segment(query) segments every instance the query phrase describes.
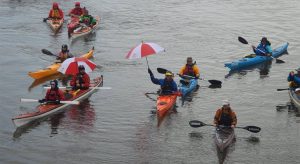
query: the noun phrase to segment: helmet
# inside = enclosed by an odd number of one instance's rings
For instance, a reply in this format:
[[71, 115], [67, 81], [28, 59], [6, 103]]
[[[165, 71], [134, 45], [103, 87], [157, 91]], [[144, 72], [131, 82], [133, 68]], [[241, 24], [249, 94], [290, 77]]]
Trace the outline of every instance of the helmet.
[[63, 44], [62, 47], [62, 49], [68, 49], [68, 46], [65, 44]]
[[78, 70], [85, 70], [85, 67], [83, 65], [79, 65], [78, 68]]
[[58, 8], [58, 3], [56, 2], [53, 3], [53, 8]]
[[226, 105], [230, 105], [229, 101], [227, 100], [223, 100], [222, 106], [223, 104], [223, 106]]
[[75, 6], [80, 6], [80, 2], [75, 2]]
[[58, 85], [58, 81], [56, 80], [52, 80], [51, 82], [50, 80], [50, 85], [54, 84], [56, 89]]
[[168, 71], [165, 73], [165, 76], [173, 76], [173, 73]]

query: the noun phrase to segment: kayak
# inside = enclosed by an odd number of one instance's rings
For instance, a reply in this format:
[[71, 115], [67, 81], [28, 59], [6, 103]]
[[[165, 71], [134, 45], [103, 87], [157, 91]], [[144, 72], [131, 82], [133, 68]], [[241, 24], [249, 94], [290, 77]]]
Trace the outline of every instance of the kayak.
[[47, 22], [50, 27], [53, 31], [55, 33], [57, 33], [62, 26], [64, 21], [64, 19], [48, 19], [48, 21]]
[[[51, 65], [44, 69], [39, 70], [34, 72], [29, 72], [28, 75], [33, 78], [35, 79], [39, 79], [52, 75], [59, 73], [59, 72], [56, 70], [60, 67], [61, 63], [55, 63]], [[81, 57], [86, 58], [88, 59], [92, 57], [94, 52], [94, 46], [89, 52], [81, 56]]]
[[179, 90], [182, 94], [182, 99], [184, 100], [185, 97], [192, 92], [196, 90], [198, 84], [198, 80], [196, 79], [191, 79], [187, 82], [183, 79], [181, 79], [180, 82], [179, 86]]
[[[71, 33], [70, 34], [70, 39], [74, 40], [75, 39], [80, 37], [85, 36], [93, 32], [97, 27], [100, 22], [100, 18], [101, 17], [97, 16], [94, 18], [98, 21], [97, 22], [93, 27], [80, 27], [76, 29]], [[74, 22], [73, 23], [74, 25]]]
[[[36, 107], [36, 111], [23, 114], [13, 118], [12, 119], [13, 122], [16, 127], [20, 127], [42, 118], [44, 118], [58, 112], [64, 111], [62, 110], [67, 108], [66, 107], [72, 105], [70, 104], [41, 104]], [[64, 93], [70, 97], [72, 97], [65, 100], [67, 101], [81, 101], [87, 98], [92, 94], [97, 91], [97, 89], [93, 87], [98, 87], [103, 85], [103, 76], [100, 77], [96, 78], [92, 81], [95, 83], [91, 83], [91, 88], [84, 90], [70, 91], [64, 90]], [[72, 95], [74, 96], [69, 96]]]
[[250, 58], [252, 57], [245, 57], [241, 59], [237, 60], [234, 61], [229, 63], [225, 63], [225, 67], [227, 67], [231, 70], [237, 70], [245, 68], [249, 66], [255, 65], [263, 62], [272, 60], [273, 58], [277, 58], [285, 53], [287, 50], [289, 43], [284, 43], [284, 44], [280, 46], [273, 50], [272, 55], [272, 57], [268, 56], [257, 56]]
[[235, 136], [234, 129], [229, 127], [217, 127], [215, 131], [215, 143], [220, 152], [224, 152], [227, 147], [234, 141]]
[[175, 106], [177, 97], [179, 95], [175, 94], [172, 94], [168, 95], [159, 95], [157, 99], [156, 105], [157, 109], [157, 114], [158, 122], [162, 122], [161, 121], [167, 113], [169, 110], [173, 110]]
[[292, 103], [299, 111], [300, 109], [300, 98], [299, 100], [300, 97], [297, 96], [295, 92], [291, 87], [289, 90], [289, 95]]

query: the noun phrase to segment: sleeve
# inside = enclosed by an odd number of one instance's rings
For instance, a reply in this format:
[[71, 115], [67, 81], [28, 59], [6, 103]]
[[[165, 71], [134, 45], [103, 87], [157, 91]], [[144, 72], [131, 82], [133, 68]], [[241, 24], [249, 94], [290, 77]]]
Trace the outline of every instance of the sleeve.
[[158, 79], [153, 76], [150, 76], [152, 83], [159, 85], [162, 85], [162, 82]]
[[200, 71], [197, 65], [194, 65], [193, 69], [196, 76], [196, 77], [200, 77]]
[[287, 80], [289, 82], [294, 80], [294, 76], [293, 76], [290, 74], [289, 73]]
[[183, 68], [182, 66], [179, 72], [180, 75], [183, 75], [185, 67], [184, 65]]
[[52, 18], [52, 14], [53, 10], [52, 9], [49, 11], [48, 18]]
[[267, 53], [272, 54], [272, 50], [271, 46], [267, 45], [266, 47]]
[[84, 77], [84, 82], [83, 87], [88, 87], [86, 88], [90, 87], [90, 79], [88, 75], [86, 73]]
[[59, 8], [60, 18], [63, 19], [64, 18], [64, 14], [62, 10], [60, 9]]
[[50, 89], [48, 89], [46, 93], [45, 98], [47, 101], [49, 99], [49, 95]]
[[216, 124], [217, 125], [219, 121], [220, 117], [220, 109], [218, 109], [215, 114], [214, 120], [214, 124]]
[[231, 113], [232, 117], [231, 115], [232, 119], [232, 123], [230, 124], [235, 125], [237, 124], [237, 118], [235, 112], [233, 112]]
[[98, 22], [97, 21], [94, 17], [92, 17], [92, 21], [91, 24], [94, 25]]
[[73, 76], [71, 82], [70, 80], [70, 84], [71, 86], [75, 86], [76, 84], [76, 78], [77, 80], [76, 76], [77, 75]]
[[65, 100], [65, 97], [63, 91], [59, 89], [59, 96], [60, 100]]

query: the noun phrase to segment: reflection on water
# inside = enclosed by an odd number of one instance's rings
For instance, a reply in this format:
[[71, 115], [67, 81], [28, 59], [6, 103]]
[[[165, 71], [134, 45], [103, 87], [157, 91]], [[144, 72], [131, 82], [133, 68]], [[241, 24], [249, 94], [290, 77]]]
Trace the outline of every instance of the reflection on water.
[[45, 83], [48, 81], [56, 79], [60, 81], [61, 82], [63, 86], [67, 86], [68, 84], [68, 82], [70, 78], [69, 76], [66, 76], [60, 73], [56, 73], [58, 74], [55, 74], [51, 76], [46, 77], [39, 79], [34, 80], [30, 86], [29, 85], [28, 91], [30, 92], [33, 88]]

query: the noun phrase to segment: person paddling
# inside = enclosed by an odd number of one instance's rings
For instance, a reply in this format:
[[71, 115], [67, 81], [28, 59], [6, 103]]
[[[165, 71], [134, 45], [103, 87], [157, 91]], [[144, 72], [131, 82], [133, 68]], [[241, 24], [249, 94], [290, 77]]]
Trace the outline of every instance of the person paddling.
[[237, 118], [235, 112], [231, 109], [230, 104], [228, 100], [223, 100], [223, 106], [219, 109], [216, 111], [214, 119], [214, 126], [222, 125], [225, 126], [229, 126], [233, 128], [235, 128], [237, 123]]
[[288, 76], [287, 81], [291, 83], [289, 85], [291, 89], [299, 88], [300, 86], [300, 66], [297, 70], [296, 68], [297, 73], [296, 73], [293, 71], [290, 72]]
[[187, 59], [187, 63], [181, 68], [179, 72], [179, 76], [183, 76], [186, 75], [191, 76], [197, 78], [201, 77], [200, 76], [200, 72], [198, 67], [193, 61], [192, 57], [188, 57]]
[[173, 80], [173, 76], [174, 76], [172, 72], [167, 71], [165, 74], [165, 78], [163, 79], [159, 79], [155, 78], [150, 68], [148, 68], [148, 72], [150, 76], [152, 83], [156, 84], [161, 86], [161, 94], [172, 94], [177, 92], [178, 90], [176, 82]]
[[63, 11], [60, 9], [58, 3], [54, 2], [52, 8], [49, 13], [48, 18], [49, 19], [63, 19], [64, 17]]
[[266, 37], [262, 37], [260, 44], [256, 47], [252, 45], [253, 50], [256, 55], [261, 56], [270, 56], [272, 55], [272, 51], [271, 44]]
[[89, 75], [85, 72], [85, 67], [83, 65], [79, 65], [78, 68], [78, 73], [75, 75], [73, 77], [70, 83], [71, 87], [72, 85], [72, 90], [76, 90], [80, 89], [84, 90], [89, 89], [90, 83], [90, 79]]
[[45, 103], [43, 102], [52, 103], [58, 104], [61, 102], [59, 101], [65, 100], [64, 93], [63, 95], [63, 91], [58, 88], [58, 81], [56, 80], [52, 80], [50, 83], [51, 88], [47, 90], [45, 98], [41, 100], [38, 101], [41, 103]]
[[59, 54], [57, 58], [57, 60], [60, 60], [62, 62], [68, 58], [74, 57], [73, 56], [70, 52], [67, 45], [65, 43], [63, 46], [62, 44], [61, 52]]
[[79, 21], [80, 23], [84, 23], [85, 25], [92, 28], [97, 22], [95, 18], [93, 16], [89, 15], [89, 14], [88, 10], [84, 8], [84, 11], [82, 16], [80, 16], [80, 20]]
[[83, 13], [83, 8], [81, 8], [80, 3], [81, 2], [75, 2], [75, 7], [72, 9], [70, 11], [68, 15], [72, 17], [78, 17], [82, 15]]

